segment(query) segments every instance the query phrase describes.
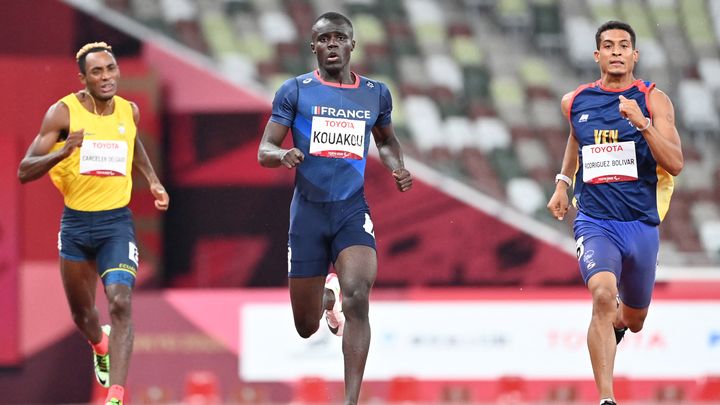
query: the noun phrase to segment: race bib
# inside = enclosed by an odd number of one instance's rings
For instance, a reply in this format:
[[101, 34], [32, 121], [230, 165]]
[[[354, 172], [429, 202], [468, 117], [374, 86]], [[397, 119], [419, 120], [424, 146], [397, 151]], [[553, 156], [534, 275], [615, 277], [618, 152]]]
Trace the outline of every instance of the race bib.
[[128, 147], [127, 142], [123, 141], [105, 141], [101, 140], [95, 141], [91, 141], [85, 140], [80, 150], [80, 174], [84, 175], [101, 176], [125, 176], [127, 171]]
[[629, 181], [635, 181], [638, 179], [635, 143], [631, 141], [624, 142], [588, 145], [582, 147], [583, 173], [583, 182], [593, 184]]
[[310, 147], [309, 151], [311, 155], [333, 158], [347, 158], [360, 160], [364, 158], [365, 125], [365, 121], [349, 119], [314, 116], [312, 122]]

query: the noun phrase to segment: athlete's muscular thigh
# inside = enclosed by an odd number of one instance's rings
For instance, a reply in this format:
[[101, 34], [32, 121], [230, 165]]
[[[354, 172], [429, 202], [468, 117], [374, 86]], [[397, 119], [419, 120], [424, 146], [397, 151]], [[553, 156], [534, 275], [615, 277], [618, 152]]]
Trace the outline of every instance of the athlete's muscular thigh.
[[61, 258], [61, 274], [66, 295], [68, 302], [73, 313], [76, 313], [84, 309], [88, 310], [94, 307], [98, 276], [95, 267], [95, 261], [77, 261]]

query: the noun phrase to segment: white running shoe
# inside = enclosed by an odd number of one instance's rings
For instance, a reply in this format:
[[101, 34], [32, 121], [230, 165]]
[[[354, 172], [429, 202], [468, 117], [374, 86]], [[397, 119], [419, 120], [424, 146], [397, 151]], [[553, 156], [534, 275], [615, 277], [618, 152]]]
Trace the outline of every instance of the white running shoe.
[[342, 311], [342, 296], [340, 290], [340, 286], [338, 278], [335, 273], [329, 273], [326, 279], [325, 288], [329, 290], [334, 294], [335, 300], [332, 310], [326, 310], [325, 313], [327, 323], [332, 333], [338, 336], [342, 336], [345, 322], [345, 317]]

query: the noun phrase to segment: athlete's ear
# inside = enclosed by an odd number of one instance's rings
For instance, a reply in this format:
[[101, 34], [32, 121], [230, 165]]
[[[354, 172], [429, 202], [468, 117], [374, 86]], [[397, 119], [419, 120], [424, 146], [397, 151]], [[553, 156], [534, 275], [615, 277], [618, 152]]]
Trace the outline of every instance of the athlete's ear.
[[639, 59], [639, 52], [636, 48], [633, 52], [633, 57], [634, 63], [637, 63]]
[[82, 73], [78, 73], [78, 77], [81, 83], [86, 87], [87, 87], [86, 80], [86, 76]]
[[310, 46], [312, 53], [316, 54], [314, 53], [316, 53], [314, 43], [313, 41], [310, 42]]
[[595, 50], [594, 53], [594, 57], [595, 63], [599, 63], [599, 50]]
[[356, 45], [356, 41], [353, 39], [351, 42], [351, 52], [354, 51], [355, 45]]

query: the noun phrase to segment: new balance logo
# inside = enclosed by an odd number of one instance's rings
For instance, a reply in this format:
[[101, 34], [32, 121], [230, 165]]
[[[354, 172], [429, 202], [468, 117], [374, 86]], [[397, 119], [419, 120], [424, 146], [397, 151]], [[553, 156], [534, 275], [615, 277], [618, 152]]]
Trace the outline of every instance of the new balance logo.
[[579, 119], [578, 122], [587, 122], [588, 118], [589, 118], [589, 114], [582, 114]]

